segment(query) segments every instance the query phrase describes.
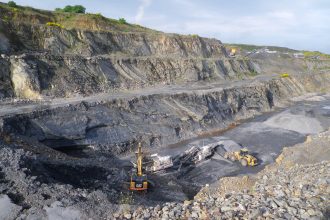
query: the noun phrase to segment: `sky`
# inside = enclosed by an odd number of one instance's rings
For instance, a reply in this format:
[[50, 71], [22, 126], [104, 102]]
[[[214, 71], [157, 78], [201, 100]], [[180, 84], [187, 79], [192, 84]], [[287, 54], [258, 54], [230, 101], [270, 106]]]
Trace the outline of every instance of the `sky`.
[[52, 10], [59, 7], [78, 4], [86, 7], [88, 13], [100, 13], [104, 16], [117, 19], [124, 18], [130, 23], [136, 23], [154, 29], [170, 33], [191, 34], [218, 39], [225, 43], [239, 43], [261, 45], [283, 46], [295, 49], [319, 51], [330, 54], [330, 0], [56, 0], [14, 0], [17, 4]]

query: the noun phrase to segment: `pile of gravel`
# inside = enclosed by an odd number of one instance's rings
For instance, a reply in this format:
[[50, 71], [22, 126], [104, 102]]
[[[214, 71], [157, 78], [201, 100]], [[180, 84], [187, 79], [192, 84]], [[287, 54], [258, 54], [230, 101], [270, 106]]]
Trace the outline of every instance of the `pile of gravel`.
[[226, 193], [225, 195], [218, 197], [208, 191], [206, 186], [203, 190], [203, 194], [198, 200], [192, 201], [187, 201], [182, 204], [178, 203], [167, 203], [162, 206], [151, 207], [143, 209], [139, 208], [133, 212], [128, 210], [121, 213], [113, 214], [116, 219], [182, 219], [278, 219], [325, 219], [329, 217], [330, 211], [329, 200], [330, 202], [330, 161], [309, 165], [298, 165], [286, 170], [278, 170], [267, 175], [260, 176], [252, 189], [239, 192]]

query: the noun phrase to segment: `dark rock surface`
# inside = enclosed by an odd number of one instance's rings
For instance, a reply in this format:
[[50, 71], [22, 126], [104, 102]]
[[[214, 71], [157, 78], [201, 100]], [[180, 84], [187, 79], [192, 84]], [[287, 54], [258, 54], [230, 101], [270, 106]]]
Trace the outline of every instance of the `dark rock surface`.
[[[34, 111], [11, 117], [5, 117], [4, 122], [5, 129], [10, 132], [31, 137], [51, 147], [55, 148], [93, 145], [97, 149], [118, 154], [123, 153], [134, 148], [137, 141], [143, 141], [144, 145], [151, 148], [164, 147], [213, 129], [225, 129], [229, 124], [238, 120], [249, 118], [255, 115], [272, 110], [290, 97], [303, 94], [308, 90], [322, 89], [330, 80], [327, 74], [320, 75], [309, 75], [293, 77], [289, 79], [281, 79], [248, 81], [227, 88], [217, 84], [209, 84], [207, 88], [199, 87], [192, 91], [187, 88], [166, 87], [157, 91], [140, 91], [135, 95], [120, 94], [121, 99], [114, 96], [107, 99], [83, 101], [76, 104], [45, 111]], [[305, 81], [309, 81], [309, 86], [304, 85]]]

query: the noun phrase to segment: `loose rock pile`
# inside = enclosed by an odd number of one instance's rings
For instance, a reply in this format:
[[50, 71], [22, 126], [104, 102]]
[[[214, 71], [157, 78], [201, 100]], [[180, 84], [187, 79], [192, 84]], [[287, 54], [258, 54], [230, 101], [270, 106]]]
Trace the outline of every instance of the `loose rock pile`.
[[228, 193], [223, 196], [219, 197], [209, 194], [207, 189], [203, 190], [203, 197], [196, 201], [187, 201], [183, 204], [175, 203], [166, 203], [163, 207], [159, 206], [145, 209], [140, 208], [133, 212], [125, 211], [127, 212], [119, 214], [117, 213], [113, 216], [118, 219], [126, 218], [127, 219], [325, 219], [329, 217], [330, 181], [330, 162], [317, 163], [319, 164], [294, 166], [288, 170], [279, 170], [259, 177], [253, 189], [249, 191], [234, 193]]
[[[178, 203], [166, 203], [162, 206], [143, 208], [139, 207], [133, 211], [125, 210], [125, 212], [115, 213], [113, 217], [117, 219], [229, 219], [330, 219], [330, 173], [329, 148], [330, 132], [328, 131], [313, 137], [309, 137], [306, 142], [291, 148], [286, 148], [275, 164], [267, 167], [257, 175], [250, 177], [235, 177], [223, 178], [217, 184], [203, 188], [193, 201], [186, 201], [182, 204]], [[317, 154], [310, 154], [310, 151], [317, 152]]]

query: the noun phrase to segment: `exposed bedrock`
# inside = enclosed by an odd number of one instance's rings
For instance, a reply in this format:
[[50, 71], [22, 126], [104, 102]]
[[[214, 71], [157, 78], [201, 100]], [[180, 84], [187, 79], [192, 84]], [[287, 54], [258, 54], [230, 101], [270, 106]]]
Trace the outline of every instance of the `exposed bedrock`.
[[9, 23], [0, 23], [3, 28], [9, 30], [4, 35], [3, 39], [8, 39], [8, 43], [2, 47], [7, 51], [16, 52], [23, 52], [27, 50], [32, 51], [47, 51], [53, 54], [61, 55], [66, 54], [80, 54], [84, 56], [91, 56], [108, 54], [112, 54], [130, 56], [167, 56], [180, 58], [195, 57], [211, 58], [212, 57], [223, 57], [227, 55], [223, 45], [219, 40], [196, 37], [185, 36], [174, 34], [166, 34], [159, 32], [144, 33], [97, 31], [77, 30], [73, 29], [69, 30], [50, 27], [46, 27], [45, 23], [36, 25], [11, 22]]
[[311, 74], [288, 78], [259, 81], [235, 87], [230, 87], [222, 89], [218, 88], [183, 92], [146, 95], [137, 96], [133, 98], [114, 99], [104, 102], [83, 102], [79, 104], [40, 112], [36, 111], [32, 113], [11, 117], [4, 119], [4, 129], [8, 131], [32, 137], [54, 148], [91, 145], [95, 148], [116, 153], [122, 153], [135, 147], [135, 142], [142, 140], [147, 147], [162, 147], [197, 135], [209, 130], [226, 128], [231, 123], [240, 119], [244, 119], [260, 113], [268, 111], [287, 99], [312, 91], [319, 91], [327, 88], [330, 83], [330, 74]]
[[27, 55], [16, 58], [12, 57], [7, 60], [0, 58], [0, 62], [3, 62], [7, 69], [3, 69], [1, 74], [4, 81], [13, 83], [5, 87], [18, 97], [25, 98], [35, 98], [30, 94], [33, 92], [40, 95], [48, 95], [60, 97], [67, 97], [78, 93], [84, 95], [88, 95], [101, 92], [113, 92], [117, 89], [131, 89], [150, 86], [160, 84], [173, 84], [189, 82], [223, 80], [235, 79], [239, 77], [247, 77], [257, 74], [258, 69], [258, 65], [249, 60], [192, 59], [152, 58], [153, 57], [139, 58], [125, 58], [97, 57], [87, 58], [80, 56], [64, 56], [46, 55]]
[[186, 36], [156, 32], [122, 32], [77, 30], [73, 29], [69, 30], [45, 26], [45, 21], [39, 21], [33, 24], [11, 22], [5, 23], [0, 20], [0, 52], [7, 55], [0, 57], [0, 97], [13, 97], [35, 99], [45, 96], [68, 97], [75, 96], [76, 94], [89, 95], [101, 92], [113, 93], [116, 89], [134, 89], [157, 85], [187, 83], [203, 81], [208, 82], [243, 79], [260, 74], [298, 73], [321, 72], [330, 68], [330, 62], [326, 60], [293, 59], [280, 55], [242, 57], [230, 58], [220, 40], [203, 38], [196, 36]]

